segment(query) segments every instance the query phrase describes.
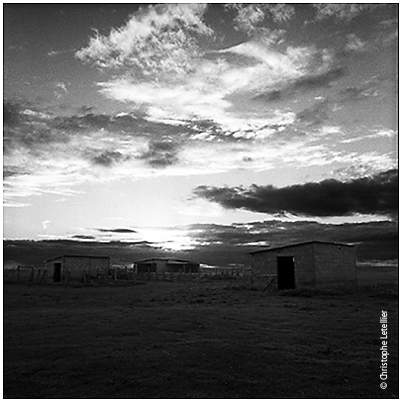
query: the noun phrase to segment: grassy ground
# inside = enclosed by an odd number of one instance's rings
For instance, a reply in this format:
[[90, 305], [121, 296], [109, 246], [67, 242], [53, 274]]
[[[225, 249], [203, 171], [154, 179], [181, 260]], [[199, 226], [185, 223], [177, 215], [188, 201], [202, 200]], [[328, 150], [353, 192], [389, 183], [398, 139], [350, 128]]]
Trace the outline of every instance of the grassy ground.
[[[248, 284], [233, 280], [192, 283], [148, 283], [125, 286], [78, 287], [71, 286], [4, 284], [4, 398], [283, 398], [287, 397], [310, 398], [398, 398], [398, 307], [397, 286], [384, 284], [375, 286], [363, 281], [361, 289], [353, 291], [294, 291], [270, 293], [253, 290]], [[389, 334], [388, 389], [380, 390], [380, 310], [388, 310]]]

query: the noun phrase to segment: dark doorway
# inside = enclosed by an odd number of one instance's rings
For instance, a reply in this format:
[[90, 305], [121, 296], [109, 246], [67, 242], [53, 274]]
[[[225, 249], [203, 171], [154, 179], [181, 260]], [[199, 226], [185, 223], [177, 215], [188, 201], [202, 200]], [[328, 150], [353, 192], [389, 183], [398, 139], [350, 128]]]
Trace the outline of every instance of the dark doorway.
[[59, 262], [55, 263], [54, 264], [54, 274], [53, 276], [54, 282], [60, 282], [61, 280], [61, 268], [62, 264]]
[[295, 278], [294, 261], [294, 257], [283, 256], [285, 257], [277, 257], [278, 281], [278, 290], [289, 289], [295, 289]]

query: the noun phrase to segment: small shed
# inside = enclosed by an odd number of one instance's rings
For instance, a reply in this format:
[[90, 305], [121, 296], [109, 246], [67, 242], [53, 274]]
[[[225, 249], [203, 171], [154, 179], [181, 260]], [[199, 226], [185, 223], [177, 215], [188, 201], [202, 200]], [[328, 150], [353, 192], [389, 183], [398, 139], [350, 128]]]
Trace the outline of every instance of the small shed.
[[48, 274], [54, 282], [62, 282], [67, 279], [82, 279], [85, 273], [89, 278], [95, 278], [108, 275], [110, 268], [110, 257], [106, 256], [88, 255], [61, 255], [63, 256], [54, 257], [45, 261]]
[[309, 287], [352, 286], [356, 285], [356, 255], [355, 246], [348, 244], [319, 241], [307, 241], [309, 242], [297, 243], [251, 252], [252, 261], [251, 270], [253, 276], [270, 277], [272, 282], [276, 282], [278, 290]]
[[162, 273], [166, 272], [181, 273], [198, 273], [200, 269], [200, 265], [201, 264], [185, 260], [165, 258], [151, 258], [134, 262], [134, 272], [138, 274], [145, 273]]

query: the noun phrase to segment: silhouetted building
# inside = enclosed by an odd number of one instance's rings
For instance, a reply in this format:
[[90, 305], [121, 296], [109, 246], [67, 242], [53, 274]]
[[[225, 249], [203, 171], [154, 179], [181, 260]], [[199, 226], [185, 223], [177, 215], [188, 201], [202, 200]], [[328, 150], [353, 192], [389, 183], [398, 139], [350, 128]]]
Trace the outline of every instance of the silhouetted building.
[[145, 273], [161, 273], [165, 272], [182, 273], [198, 273], [200, 269], [200, 265], [201, 264], [185, 260], [165, 258], [151, 258], [134, 262], [134, 272], [138, 274]]
[[356, 285], [356, 253], [354, 245], [320, 241], [309, 241], [307, 242], [286, 245], [279, 247], [275, 247], [250, 253], [252, 258], [252, 262], [251, 271], [253, 276], [264, 276], [272, 278], [272, 282], [276, 281], [278, 290], [308, 287], [347, 286]]
[[110, 257], [106, 256], [78, 255], [63, 255], [46, 260], [47, 275], [48, 281], [50, 277], [55, 282], [63, 282], [72, 279], [82, 279], [86, 273], [88, 278], [96, 278], [100, 276], [105, 276], [109, 274], [110, 266]]

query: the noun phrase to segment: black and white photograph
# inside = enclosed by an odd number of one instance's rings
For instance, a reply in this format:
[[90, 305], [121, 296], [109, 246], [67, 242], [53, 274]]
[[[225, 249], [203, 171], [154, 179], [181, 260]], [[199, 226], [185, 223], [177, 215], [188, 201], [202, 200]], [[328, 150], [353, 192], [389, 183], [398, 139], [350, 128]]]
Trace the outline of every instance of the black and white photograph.
[[3, 399], [399, 399], [399, 276], [398, 53], [399, 3], [8, 3], [3, 3]]

